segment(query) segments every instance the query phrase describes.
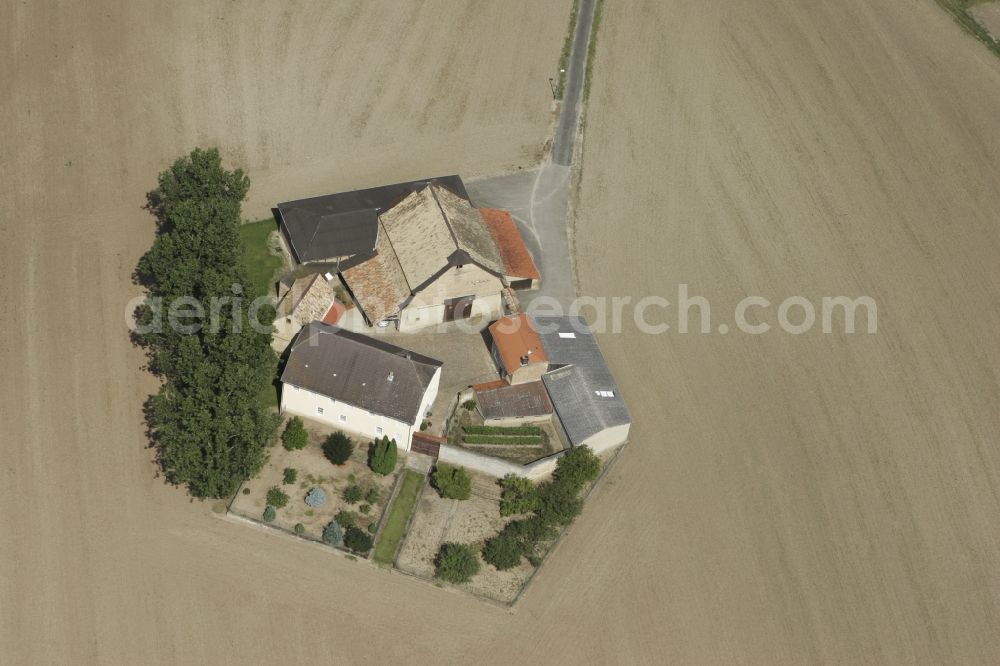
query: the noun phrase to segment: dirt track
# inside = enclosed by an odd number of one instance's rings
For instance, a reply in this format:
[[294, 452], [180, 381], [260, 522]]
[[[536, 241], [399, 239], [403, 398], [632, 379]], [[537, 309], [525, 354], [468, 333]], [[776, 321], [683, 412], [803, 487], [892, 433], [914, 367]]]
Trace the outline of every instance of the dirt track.
[[304, 662], [312, 659], [498, 662], [530, 656], [538, 663], [579, 661], [988, 663], [998, 661], [1000, 537], [997, 315], [1000, 63], [931, 3], [802, 3], [608, 2], [590, 108], [577, 237], [582, 289], [589, 293], [670, 295], [680, 281], [724, 308], [744, 296], [872, 294], [881, 307], [878, 336], [608, 336], [603, 342], [637, 418], [633, 444], [513, 614], [224, 520], [153, 478], [140, 424], [140, 401], [153, 387], [122, 326], [130, 269], [150, 241], [151, 223], [138, 207], [156, 172], [195, 143], [217, 143], [255, 179], [248, 215], [260, 215], [275, 199], [435, 172], [490, 173], [530, 161], [547, 128], [547, 79], [561, 44], [569, 2], [392, 2], [291, 4], [287, 17], [267, 4], [224, 3], [196, 9], [135, 3], [86, 10], [78, 3], [48, 10], [39, 3], [1, 9], [0, 95], [1, 273], [5, 334], [0, 345], [3, 462], [0, 466], [0, 651], [10, 663]]

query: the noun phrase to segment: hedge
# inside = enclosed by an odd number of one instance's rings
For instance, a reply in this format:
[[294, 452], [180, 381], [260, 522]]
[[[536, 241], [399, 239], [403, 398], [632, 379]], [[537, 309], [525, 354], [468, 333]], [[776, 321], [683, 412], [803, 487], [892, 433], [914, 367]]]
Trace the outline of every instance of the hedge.
[[466, 435], [462, 438], [466, 444], [508, 445], [541, 445], [544, 439], [540, 436], [509, 436], [483, 435], [474, 434], [470, 435]]
[[483, 435], [528, 435], [541, 436], [543, 431], [540, 427], [534, 426], [497, 426], [475, 425], [467, 425], [462, 427], [465, 433]]

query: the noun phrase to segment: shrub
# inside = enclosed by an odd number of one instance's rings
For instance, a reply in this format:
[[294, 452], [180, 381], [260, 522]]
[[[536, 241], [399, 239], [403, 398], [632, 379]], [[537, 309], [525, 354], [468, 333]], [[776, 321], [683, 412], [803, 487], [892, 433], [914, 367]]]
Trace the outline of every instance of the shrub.
[[539, 500], [539, 506], [536, 511], [536, 515], [544, 524], [562, 526], [569, 525], [582, 510], [583, 500], [577, 497], [578, 490], [567, 484], [550, 481], [540, 485], [538, 490]]
[[343, 530], [341, 526], [338, 522], [334, 521], [326, 525], [322, 533], [322, 541], [327, 544], [333, 546], [338, 547], [343, 544]]
[[276, 510], [272, 505], [267, 505], [263, 513], [263, 520], [268, 523], [273, 521], [276, 516]]
[[508, 570], [518, 565], [525, 552], [525, 543], [508, 534], [502, 533], [492, 538], [487, 540], [482, 550], [483, 559], [499, 570]]
[[352, 551], [360, 555], [368, 554], [366, 553], [371, 550], [373, 544], [373, 540], [371, 535], [355, 526], [350, 526], [346, 531], [344, 537], [344, 544]]
[[322, 445], [322, 449], [327, 459], [335, 465], [343, 465], [349, 460], [353, 452], [354, 448], [353, 442], [348, 436], [343, 433], [338, 431], [330, 435]]
[[387, 435], [380, 440], [376, 440], [372, 443], [371, 454], [369, 458], [369, 465], [374, 472], [381, 475], [386, 475], [392, 473], [395, 468], [397, 460], [397, 442], [393, 439], [389, 439]]
[[377, 530], [377, 523], [373, 521], [367, 527], [368, 532], [374, 535]]
[[297, 470], [294, 468], [285, 468], [283, 474], [283, 484], [287, 485], [294, 484], [297, 479]]
[[373, 505], [377, 503], [380, 498], [380, 494], [379, 489], [375, 487], [371, 487], [365, 494], [364, 498], [366, 503]]
[[295, 534], [300, 536], [304, 534], [305, 530], [305, 526], [302, 523], [298, 523], [294, 526], [294, 530]]
[[420, 431], [424, 431], [428, 429], [430, 427], [431, 423], [430, 421], [425, 419], [421, 423], [420, 427]]
[[573, 447], [568, 453], [559, 459], [552, 478], [555, 483], [561, 485], [565, 485], [577, 492], [587, 483], [596, 479], [600, 473], [601, 465], [600, 460], [587, 446]]
[[312, 487], [305, 496], [305, 502], [308, 506], [316, 508], [321, 506], [325, 503], [327, 498], [324, 489], [317, 487]]
[[463, 402], [461, 406], [467, 411], [474, 411], [477, 407], [477, 403], [475, 399], [470, 399]]
[[282, 489], [277, 486], [273, 486], [267, 491], [266, 501], [268, 505], [272, 506], [277, 510], [286, 506], [289, 500], [288, 496]]
[[244, 495], [248, 495], [251, 493], [251, 489], [249, 487], [245, 487], [242, 492]]
[[540, 499], [536, 487], [529, 479], [512, 474], [508, 474], [501, 482], [502, 490], [502, 498], [500, 507], [501, 515], [507, 516], [535, 511], [540, 505]]
[[359, 507], [359, 511], [363, 514], [367, 515], [370, 511], [371, 510], [371, 506], [367, 504], [361, 504]]
[[471, 479], [467, 472], [462, 467], [455, 467], [445, 464], [439, 464], [432, 477], [433, 484], [439, 491], [442, 497], [461, 500], [468, 499], [471, 493]]
[[351, 484], [343, 491], [343, 499], [349, 503], [354, 504], [360, 501], [364, 494], [359, 485]]
[[308, 435], [303, 422], [299, 417], [293, 417], [288, 423], [281, 437], [284, 448], [288, 450], [299, 450], [304, 448], [308, 442]]
[[335, 521], [345, 528], [354, 527], [356, 522], [356, 517], [354, 513], [344, 510], [340, 510], [335, 516]]
[[443, 580], [454, 583], [466, 583], [479, 572], [480, 565], [475, 548], [469, 544], [446, 543], [441, 546], [435, 561], [437, 576]]

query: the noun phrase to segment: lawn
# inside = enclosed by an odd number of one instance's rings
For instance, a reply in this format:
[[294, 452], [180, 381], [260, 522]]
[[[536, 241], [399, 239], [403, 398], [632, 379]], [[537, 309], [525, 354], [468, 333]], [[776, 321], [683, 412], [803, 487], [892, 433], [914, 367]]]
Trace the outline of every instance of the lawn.
[[417, 498], [425, 477], [418, 473], [411, 470], [407, 470], [398, 494], [392, 505], [374, 553], [374, 560], [379, 563], [392, 565], [395, 554], [415, 505]]
[[268, 247], [268, 238], [271, 232], [277, 228], [273, 219], [267, 219], [261, 221], [245, 224], [240, 227], [240, 234], [243, 247], [244, 263], [248, 276], [247, 292], [254, 297], [269, 294], [273, 291], [273, 284], [277, 271], [282, 267], [282, 259], [271, 254]]

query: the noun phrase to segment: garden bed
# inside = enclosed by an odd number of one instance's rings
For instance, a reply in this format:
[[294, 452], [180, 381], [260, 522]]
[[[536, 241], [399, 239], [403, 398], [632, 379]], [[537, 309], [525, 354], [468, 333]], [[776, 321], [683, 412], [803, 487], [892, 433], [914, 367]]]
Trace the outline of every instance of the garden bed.
[[[264, 520], [268, 491], [275, 486], [289, 496], [287, 505], [276, 510], [274, 519], [267, 524], [294, 533], [304, 538], [321, 541], [324, 527], [331, 522], [339, 511], [346, 510], [356, 514], [358, 527], [370, 533], [376, 530], [402, 466], [401, 462], [397, 464], [397, 471], [387, 476], [376, 475], [367, 465], [367, 442], [355, 442], [355, 449], [350, 459], [343, 466], [337, 466], [328, 461], [319, 446], [329, 432], [319, 429], [311, 430], [308, 446], [300, 450], [288, 451], [278, 442], [269, 450], [269, 459], [260, 473], [242, 485], [229, 507], [231, 513], [259, 522], [269, 522]], [[343, 496], [345, 489], [355, 484], [365, 492], [373, 488], [378, 491], [378, 500], [369, 504], [368, 513], [362, 513], [361, 506], [367, 502], [364, 498], [352, 503], [345, 500]], [[321, 506], [311, 507], [305, 503], [306, 494], [314, 487], [322, 489], [327, 498]], [[285, 468], [296, 469], [295, 483], [284, 484]], [[303, 526], [296, 531], [296, 525]]]
[[373, 560], [383, 564], [392, 564], [397, 550], [405, 532], [418, 497], [424, 485], [425, 476], [412, 470], [406, 470], [400, 484], [400, 488], [394, 500], [374, 550]]

